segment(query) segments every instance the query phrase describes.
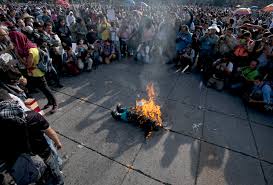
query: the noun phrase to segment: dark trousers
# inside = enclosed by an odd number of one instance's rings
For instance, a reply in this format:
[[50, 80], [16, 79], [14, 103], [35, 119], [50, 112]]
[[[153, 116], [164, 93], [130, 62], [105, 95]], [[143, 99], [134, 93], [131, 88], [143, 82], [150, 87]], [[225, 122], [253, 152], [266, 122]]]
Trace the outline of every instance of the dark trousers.
[[51, 105], [57, 105], [57, 102], [48, 85], [46, 80], [44, 76], [42, 77], [30, 77], [30, 83], [35, 87], [39, 89], [46, 97], [48, 101], [48, 104]]
[[50, 81], [48, 80], [51, 79], [53, 80], [55, 85], [59, 85], [60, 83], [60, 79], [59, 75], [54, 66], [52, 66], [50, 71], [47, 73], [46, 74], [46, 78], [48, 82], [52, 82]]

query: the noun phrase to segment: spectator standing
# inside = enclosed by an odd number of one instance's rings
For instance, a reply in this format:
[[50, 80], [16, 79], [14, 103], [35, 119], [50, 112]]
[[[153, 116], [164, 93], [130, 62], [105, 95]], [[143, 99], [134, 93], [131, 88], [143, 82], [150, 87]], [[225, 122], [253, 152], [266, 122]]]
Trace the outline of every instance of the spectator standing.
[[100, 36], [103, 41], [110, 40], [110, 30], [111, 26], [109, 22], [108, 24], [107, 18], [104, 16], [103, 18], [102, 16], [100, 23], [98, 25], [98, 31]]
[[87, 30], [85, 23], [83, 19], [79, 18], [77, 21], [76, 26], [76, 40], [82, 40], [80, 39], [85, 40], [86, 40], [86, 35], [88, 31]]
[[69, 28], [66, 24], [64, 19], [62, 17], [60, 20], [59, 18], [59, 23], [57, 29], [56, 27], [56, 32], [61, 40], [63, 45], [66, 46], [72, 46], [71, 32]]
[[52, 106], [51, 113], [55, 113], [57, 111], [58, 105], [57, 107], [57, 102], [49, 87], [45, 78], [45, 73], [40, 70], [37, 65], [38, 65], [39, 61], [39, 51], [36, 45], [31, 42], [25, 35], [21, 33], [16, 31], [13, 31], [9, 33], [10, 38], [13, 43], [15, 47], [15, 53], [17, 53], [17, 56], [20, 57], [22, 63], [26, 66], [32, 85], [40, 89], [42, 92], [46, 97], [48, 101], [47, 105], [45, 105], [44, 109], [46, 109]]
[[233, 28], [228, 28], [226, 31], [226, 33], [224, 35], [220, 36], [219, 41], [217, 47], [217, 51], [220, 56], [225, 56], [223, 55], [228, 54], [232, 52], [233, 52], [234, 49], [237, 45], [237, 40], [235, 36], [233, 34]]
[[183, 52], [187, 47], [189, 47], [192, 42], [192, 36], [187, 25], [182, 25], [180, 28], [176, 38], [176, 52], [179, 53]]
[[220, 31], [216, 24], [214, 24], [208, 28], [208, 32], [202, 37], [200, 39], [200, 50], [199, 65], [202, 69], [203, 66], [205, 69], [207, 68], [211, 65], [214, 58], [215, 52], [215, 47], [219, 39], [219, 37], [215, 34]]
[[75, 22], [76, 24], [76, 19], [73, 12], [71, 11], [70, 11], [66, 18], [66, 23], [68, 27], [72, 26]]

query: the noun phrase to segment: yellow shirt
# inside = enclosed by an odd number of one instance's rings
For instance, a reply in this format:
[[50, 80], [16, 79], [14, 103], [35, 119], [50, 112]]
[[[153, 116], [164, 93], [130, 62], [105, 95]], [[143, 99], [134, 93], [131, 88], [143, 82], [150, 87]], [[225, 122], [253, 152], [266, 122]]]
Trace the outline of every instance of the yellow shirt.
[[104, 30], [101, 34], [101, 37], [103, 41], [110, 39], [110, 29], [111, 25], [108, 23], [102, 23], [101, 25], [101, 29]]
[[30, 48], [29, 51], [30, 55], [31, 53], [33, 57], [33, 62], [34, 60], [32, 68], [30, 71], [30, 74], [29, 75], [33, 77], [41, 77], [45, 75], [44, 72], [43, 72], [39, 69], [38, 69], [37, 65], [39, 61], [39, 52], [38, 48]]

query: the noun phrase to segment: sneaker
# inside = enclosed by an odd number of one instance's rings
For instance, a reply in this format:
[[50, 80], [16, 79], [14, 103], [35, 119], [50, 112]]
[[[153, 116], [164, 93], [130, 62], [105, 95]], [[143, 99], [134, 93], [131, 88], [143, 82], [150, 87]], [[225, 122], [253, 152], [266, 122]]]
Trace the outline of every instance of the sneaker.
[[112, 117], [116, 120], [121, 120], [121, 116], [118, 112], [114, 111], [111, 112]]
[[118, 113], [122, 113], [123, 112], [122, 109], [121, 104], [117, 104], [116, 109], [116, 110]]

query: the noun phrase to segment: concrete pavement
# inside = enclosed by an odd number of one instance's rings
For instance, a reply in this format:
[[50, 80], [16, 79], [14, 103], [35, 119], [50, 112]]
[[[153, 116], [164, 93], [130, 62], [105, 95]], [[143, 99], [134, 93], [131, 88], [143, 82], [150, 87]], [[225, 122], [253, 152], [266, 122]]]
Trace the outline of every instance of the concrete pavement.
[[[177, 74], [169, 66], [159, 63], [145, 65], [137, 64], [131, 61], [123, 62], [105, 65], [90, 73], [84, 73], [76, 77], [63, 78], [62, 81], [65, 87], [54, 91], [57, 98], [60, 103], [59, 111], [53, 115], [46, 115], [52, 126], [58, 131], [64, 144], [62, 155], [68, 158], [63, 170], [65, 177], [66, 184], [93, 185], [157, 185], [161, 184], [196, 185], [273, 185], [273, 117], [256, 111], [245, 106], [240, 99], [224, 92], [220, 93], [205, 87], [200, 83], [200, 76], [191, 74]], [[149, 140], [145, 141], [141, 130], [125, 123], [117, 122], [111, 118], [110, 111], [119, 102], [125, 105], [134, 105], [137, 97], [146, 97], [145, 88], [149, 82], [153, 82], [158, 95], [157, 101], [162, 107], [165, 130], [155, 133]], [[39, 102], [41, 106], [45, 104], [45, 99], [41, 98]]]

